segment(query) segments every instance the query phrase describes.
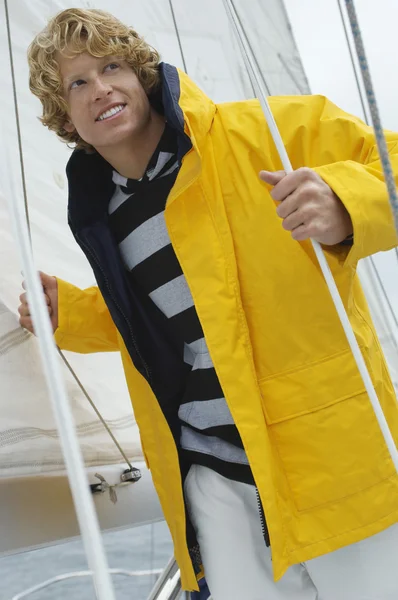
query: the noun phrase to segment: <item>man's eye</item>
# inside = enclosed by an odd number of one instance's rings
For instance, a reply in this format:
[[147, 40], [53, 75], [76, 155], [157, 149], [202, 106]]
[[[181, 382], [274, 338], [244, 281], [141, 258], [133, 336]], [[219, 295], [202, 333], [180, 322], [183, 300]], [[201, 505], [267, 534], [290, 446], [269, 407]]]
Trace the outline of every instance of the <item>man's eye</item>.
[[118, 68], [119, 68], [119, 64], [117, 63], [112, 63], [108, 64], [105, 68], [105, 70], [114, 70]]
[[79, 87], [86, 82], [85, 81], [81, 79], [75, 81], [71, 84], [70, 89], [72, 89], [78, 87]]

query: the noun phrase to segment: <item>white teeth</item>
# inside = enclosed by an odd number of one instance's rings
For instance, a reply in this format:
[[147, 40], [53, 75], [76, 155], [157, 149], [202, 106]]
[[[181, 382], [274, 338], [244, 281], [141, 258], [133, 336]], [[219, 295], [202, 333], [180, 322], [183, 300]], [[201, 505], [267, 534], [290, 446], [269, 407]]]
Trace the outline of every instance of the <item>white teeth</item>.
[[124, 107], [124, 105], [119, 105], [112, 108], [100, 115], [97, 119], [98, 121], [103, 120], [121, 111]]

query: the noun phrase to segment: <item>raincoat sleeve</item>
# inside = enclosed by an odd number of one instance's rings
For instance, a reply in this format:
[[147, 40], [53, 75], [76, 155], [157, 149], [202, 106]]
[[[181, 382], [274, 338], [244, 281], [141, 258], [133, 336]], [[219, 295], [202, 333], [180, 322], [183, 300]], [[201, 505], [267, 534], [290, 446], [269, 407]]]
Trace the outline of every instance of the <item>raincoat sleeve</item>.
[[58, 286], [58, 327], [54, 334], [55, 342], [61, 349], [79, 353], [85, 353], [106, 352], [119, 350], [117, 331], [101, 293], [97, 287], [91, 287], [83, 290], [69, 283], [57, 278]]
[[[373, 130], [359, 119], [341, 110], [323, 96], [297, 96], [277, 100], [273, 110], [294, 169], [306, 166], [314, 169], [339, 197], [350, 214], [353, 223], [354, 241], [352, 247], [342, 246], [338, 249], [342, 254], [345, 265], [355, 265], [360, 259], [380, 251], [386, 251], [398, 245], [398, 240]], [[398, 134], [387, 131], [385, 133], [395, 179], [398, 184]]]

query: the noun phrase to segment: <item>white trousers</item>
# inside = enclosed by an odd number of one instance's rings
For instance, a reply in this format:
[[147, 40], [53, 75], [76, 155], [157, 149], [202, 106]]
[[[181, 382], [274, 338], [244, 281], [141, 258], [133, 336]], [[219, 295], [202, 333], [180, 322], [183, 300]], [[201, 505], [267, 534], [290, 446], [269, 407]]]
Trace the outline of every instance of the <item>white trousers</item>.
[[376, 535], [357, 543], [301, 564], [291, 566], [281, 580], [275, 583], [273, 577], [270, 549], [266, 547], [262, 533], [255, 488], [249, 485], [232, 481], [205, 467], [194, 465], [189, 471], [185, 484], [185, 490], [189, 513], [198, 538], [207, 582], [213, 600], [398, 600], [398, 524]]

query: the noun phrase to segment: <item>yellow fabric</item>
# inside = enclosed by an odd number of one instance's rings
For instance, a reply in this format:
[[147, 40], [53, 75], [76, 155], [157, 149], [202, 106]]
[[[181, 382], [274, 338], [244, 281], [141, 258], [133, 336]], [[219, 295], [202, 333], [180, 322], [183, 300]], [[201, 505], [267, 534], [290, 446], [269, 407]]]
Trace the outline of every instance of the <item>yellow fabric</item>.
[[[246, 449], [262, 499], [270, 533], [275, 577], [280, 578], [289, 565], [310, 559], [379, 532], [398, 520], [398, 479], [309, 241], [296, 243], [282, 227], [267, 187], [257, 178], [260, 169], [275, 170], [282, 168], [257, 101], [214, 105], [181, 73], [181, 106], [184, 112], [186, 129], [195, 147], [186, 155], [164, 213], [171, 240], [189, 284], [221, 385]], [[395, 395], [355, 271], [357, 260], [372, 253], [394, 247], [398, 242], [371, 130], [359, 120], [343, 112], [321, 96], [271, 98], [270, 104], [294, 167], [313, 167], [345, 203], [354, 224], [354, 246], [326, 248], [328, 259], [394, 437], [398, 439], [398, 413]], [[177, 454], [169, 428], [147, 383], [135, 370], [97, 289], [83, 291], [59, 280], [60, 325], [55, 337], [60, 346], [80, 353], [120, 349], [144, 449], [173, 539], [185, 589], [196, 589], [196, 582], [185, 541], [185, 516]], [[398, 135], [387, 133], [393, 166], [398, 174]]]

